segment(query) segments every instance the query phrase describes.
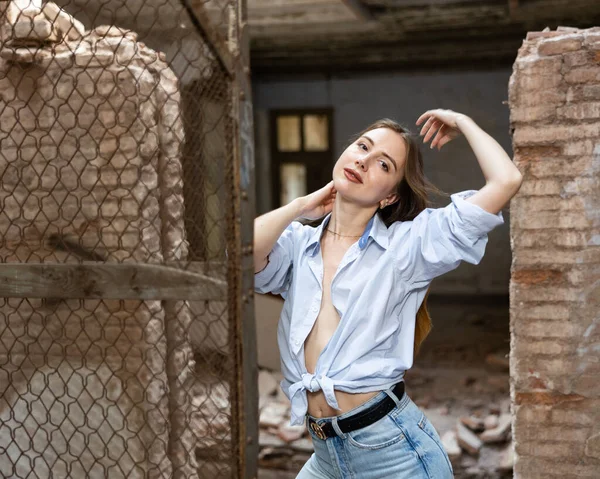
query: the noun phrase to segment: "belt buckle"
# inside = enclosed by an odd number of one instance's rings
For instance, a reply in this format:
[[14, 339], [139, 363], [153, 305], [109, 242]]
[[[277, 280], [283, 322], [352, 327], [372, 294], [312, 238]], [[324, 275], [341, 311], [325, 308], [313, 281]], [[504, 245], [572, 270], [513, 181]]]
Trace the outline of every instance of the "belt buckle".
[[326, 436], [323, 430], [319, 424], [313, 421], [310, 422], [310, 427], [318, 438], [322, 440], [326, 440]]

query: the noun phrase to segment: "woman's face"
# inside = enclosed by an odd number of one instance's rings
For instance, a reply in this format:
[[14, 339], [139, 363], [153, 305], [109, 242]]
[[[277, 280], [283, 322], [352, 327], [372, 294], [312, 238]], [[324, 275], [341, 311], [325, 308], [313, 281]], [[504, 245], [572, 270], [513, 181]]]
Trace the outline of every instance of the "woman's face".
[[379, 128], [367, 132], [348, 147], [342, 154], [334, 166], [333, 175], [334, 185], [338, 193], [351, 202], [370, 207], [378, 204], [383, 200], [387, 200], [391, 205], [397, 198], [395, 193], [397, 186], [403, 178], [406, 158], [406, 143], [400, 134], [388, 128]]

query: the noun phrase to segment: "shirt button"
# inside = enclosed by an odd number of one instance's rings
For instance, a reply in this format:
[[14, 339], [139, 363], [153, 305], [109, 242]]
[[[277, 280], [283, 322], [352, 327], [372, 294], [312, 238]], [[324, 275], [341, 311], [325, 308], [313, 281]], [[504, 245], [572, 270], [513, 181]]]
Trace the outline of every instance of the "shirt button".
[[298, 340], [297, 340], [293, 343], [297, 346], [299, 346], [301, 342]]

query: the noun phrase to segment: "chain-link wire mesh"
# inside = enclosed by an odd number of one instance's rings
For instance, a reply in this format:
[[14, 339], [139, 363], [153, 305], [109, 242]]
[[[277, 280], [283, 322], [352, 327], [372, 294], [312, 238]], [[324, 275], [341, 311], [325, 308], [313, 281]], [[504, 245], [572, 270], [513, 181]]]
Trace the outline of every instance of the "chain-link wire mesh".
[[[226, 252], [227, 236], [231, 230], [235, 121], [232, 117], [232, 77], [195, 17], [196, 11], [209, 21], [215, 38], [226, 38], [237, 0], [196, 1], [170, 0], [15, 0], [0, 2], [0, 262], [8, 264], [144, 264], [193, 272], [226, 284], [230, 249]], [[161, 298], [160, 290], [169, 286], [156, 274], [156, 299], [102, 298], [103, 285], [91, 282], [88, 298], [39, 297], [32, 286], [31, 293], [0, 299], [0, 476], [9, 478], [118, 477], [235, 477], [237, 446], [231, 398], [235, 391], [235, 340], [225, 286], [223, 295], [202, 300]], [[126, 290], [132, 279], [108, 268], [109, 281]]]

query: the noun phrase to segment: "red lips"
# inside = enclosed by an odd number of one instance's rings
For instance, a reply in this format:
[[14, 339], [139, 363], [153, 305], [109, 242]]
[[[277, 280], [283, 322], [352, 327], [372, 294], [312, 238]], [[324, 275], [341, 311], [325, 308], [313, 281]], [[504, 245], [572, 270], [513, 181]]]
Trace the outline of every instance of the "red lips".
[[357, 183], [363, 183], [363, 181], [361, 175], [355, 170], [348, 168], [344, 168], [344, 172], [346, 177], [351, 181]]

